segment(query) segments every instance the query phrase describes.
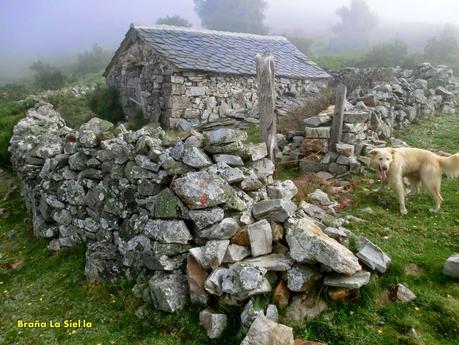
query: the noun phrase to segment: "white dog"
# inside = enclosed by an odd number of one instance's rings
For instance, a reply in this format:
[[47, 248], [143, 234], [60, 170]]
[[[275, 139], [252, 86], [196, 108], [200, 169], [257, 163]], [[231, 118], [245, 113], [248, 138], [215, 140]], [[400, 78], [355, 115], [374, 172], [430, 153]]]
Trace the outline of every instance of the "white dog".
[[[413, 148], [383, 148], [372, 150], [367, 154], [371, 159], [372, 164], [378, 169], [380, 178], [384, 185], [387, 185], [397, 193], [399, 198], [401, 214], [406, 214], [405, 197], [414, 195], [419, 191], [422, 182], [433, 196], [435, 201], [435, 207], [429, 210], [436, 213], [441, 207], [442, 197], [440, 193], [442, 173], [450, 177], [455, 177], [459, 176], [459, 153], [448, 157], [439, 156], [429, 151]], [[410, 193], [406, 196], [403, 181], [404, 177], [408, 180], [411, 187]]]

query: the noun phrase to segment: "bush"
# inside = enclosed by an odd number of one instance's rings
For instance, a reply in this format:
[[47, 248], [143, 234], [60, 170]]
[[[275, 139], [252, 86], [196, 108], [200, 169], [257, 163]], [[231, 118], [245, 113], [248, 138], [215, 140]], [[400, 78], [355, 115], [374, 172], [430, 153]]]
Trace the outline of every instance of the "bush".
[[388, 43], [383, 43], [375, 45], [371, 49], [366, 55], [363, 61], [362, 60], [362, 65], [374, 67], [386, 67], [402, 65], [405, 60], [408, 56], [408, 48], [407, 44], [400, 40], [396, 40]]
[[347, 67], [357, 67], [361, 65], [363, 60], [365, 57], [365, 52], [342, 52], [344, 53], [326, 54], [321, 54], [315, 55], [310, 58], [315, 62], [321, 67], [326, 70], [336, 70], [341, 69]]
[[342, 83], [342, 84], [346, 85], [348, 94], [359, 88], [366, 90], [370, 89], [378, 82], [386, 81], [390, 81], [394, 78], [392, 69], [381, 67], [380, 68], [376, 67], [374, 68], [368, 68], [363, 71], [359, 70], [355, 71], [351, 69], [347, 70], [343, 70], [336, 76], [335, 81], [336, 84]]
[[34, 101], [28, 101], [26, 102], [22, 101], [20, 102], [12, 102], [4, 103], [0, 105], [0, 168], [11, 170], [11, 166], [10, 155], [8, 151], [9, 144], [13, 131], [14, 126], [19, 120], [25, 116], [25, 112], [34, 105]]
[[53, 90], [58, 89], [65, 85], [65, 80], [64, 76], [60, 70], [55, 67], [45, 63], [41, 61], [35, 61], [30, 67], [34, 73], [34, 77], [35, 83], [39, 88], [47, 90]]
[[106, 87], [98, 87], [90, 98], [89, 101], [89, 105], [92, 111], [100, 117], [104, 119], [113, 123], [116, 123], [124, 119], [124, 112], [121, 104], [118, 90], [112, 86]]
[[292, 109], [285, 117], [280, 120], [279, 128], [279, 132], [287, 135], [291, 131], [304, 131], [304, 119], [307, 117], [314, 116], [318, 114], [322, 111], [326, 109], [335, 102], [334, 100], [335, 96], [333, 88], [327, 88], [322, 91], [319, 95], [306, 98], [302, 106]]
[[88, 97], [80, 97], [69, 95], [54, 95], [47, 97], [47, 101], [53, 105], [55, 109], [59, 112], [66, 122], [67, 125], [73, 128], [78, 128], [82, 124], [86, 122], [91, 118], [96, 116], [89, 106]]
[[128, 129], [131, 130], [135, 131], [145, 126], [149, 123], [148, 119], [145, 118], [144, 113], [142, 109], [137, 109], [133, 116], [128, 123]]

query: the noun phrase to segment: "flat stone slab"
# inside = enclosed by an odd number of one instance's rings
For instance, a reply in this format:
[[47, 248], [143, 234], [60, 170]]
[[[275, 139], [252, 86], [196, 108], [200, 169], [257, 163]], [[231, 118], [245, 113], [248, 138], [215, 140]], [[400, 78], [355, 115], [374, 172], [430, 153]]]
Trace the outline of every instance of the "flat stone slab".
[[186, 276], [183, 274], [174, 273], [170, 274], [160, 273], [154, 275], [148, 282], [153, 303], [156, 309], [172, 313], [178, 310], [183, 309], [187, 302], [187, 297], [188, 293], [187, 288], [188, 285]]
[[282, 223], [288, 218], [292, 216], [296, 212], [297, 206], [293, 202], [287, 199], [274, 199], [270, 200], [266, 200], [255, 203], [252, 210], [254, 217], [258, 219], [268, 217], [272, 217], [276, 221]]
[[271, 253], [272, 249], [272, 231], [269, 222], [264, 219], [248, 226], [248, 234], [251, 248], [252, 256], [259, 256]]
[[236, 155], [222, 154], [215, 154], [214, 157], [215, 162], [219, 163], [221, 162], [225, 163], [230, 166], [235, 167], [245, 166], [244, 165], [244, 163], [241, 157]]
[[290, 256], [296, 261], [300, 263], [321, 263], [329, 267], [336, 272], [348, 275], [352, 275], [361, 270], [361, 267], [357, 259], [352, 252], [340, 243], [324, 234], [312, 219], [305, 217], [298, 219], [291, 218], [285, 224], [287, 228], [286, 239], [290, 249]]
[[215, 208], [206, 209], [200, 210], [189, 210], [189, 216], [194, 223], [198, 229], [202, 229], [214, 224], [224, 219], [224, 213], [223, 209], [217, 207]]
[[341, 275], [333, 275], [325, 277], [324, 281], [324, 285], [328, 286], [348, 288], [351, 289], [357, 289], [363, 286], [368, 284], [371, 276], [370, 272], [366, 271], [360, 271], [351, 276]]
[[146, 236], [154, 240], [164, 243], [169, 243], [186, 244], [193, 238], [183, 220], [158, 220], [160, 219], [152, 220], [150, 219], [146, 224], [143, 231]]
[[372, 270], [376, 270], [381, 273], [387, 272], [386, 271], [391, 262], [390, 257], [385, 254], [381, 249], [366, 238], [362, 236], [357, 237], [358, 251], [356, 255], [366, 266]]
[[270, 255], [260, 256], [255, 258], [251, 258], [243, 260], [242, 262], [258, 267], [264, 268], [268, 271], [286, 271], [290, 269], [294, 261], [285, 255], [281, 254], [268, 254]]

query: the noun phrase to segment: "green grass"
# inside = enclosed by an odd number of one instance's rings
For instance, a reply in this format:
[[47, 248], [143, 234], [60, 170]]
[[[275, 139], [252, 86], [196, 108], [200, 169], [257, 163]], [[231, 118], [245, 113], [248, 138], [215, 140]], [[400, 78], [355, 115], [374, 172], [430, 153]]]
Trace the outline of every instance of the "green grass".
[[82, 96], [78, 97], [69, 95], [55, 95], [49, 96], [46, 100], [54, 106], [55, 110], [59, 112], [62, 116], [66, 122], [67, 126], [78, 129], [80, 125], [86, 122], [97, 115], [93, 112], [89, 106], [88, 96]]
[[[459, 180], [444, 180], [443, 193], [445, 201], [441, 211], [434, 215], [427, 212], [433, 202], [426, 192], [407, 201], [408, 215], [399, 216], [396, 196], [388, 191], [378, 194], [365, 192], [365, 188], [374, 188], [374, 185], [362, 184], [355, 195], [357, 204], [345, 212], [365, 219], [363, 223], [355, 223], [351, 228], [355, 234], [367, 236], [389, 254], [394, 262], [385, 274], [373, 274], [370, 284], [361, 289], [357, 302], [333, 302], [327, 299], [328, 309], [320, 317], [294, 329], [297, 338], [320, 341], [333, 345], [399, 344], [451, 345], [459, 343], [459, 284], [443, 276], [441, 272], [444, 261], [451, 253], [459, 250]], [[50, 255], [46, 249], [46, 241], [32, 237], [30, 221], [17, 191], [6, 201], [1, 201], [7, 190], [8, 178], [2, 175], [0, 188], [0, 208], [6, 209], [7, 216], [0, 219], [0, 344], [178, 344], [240, 344], [238, 315], [229, 308], [230, 324], [222, 340], [209, 341], [198, 323], [199, 307], [190, 306], [184, 311], [171, 315], [152, 310], [144, 320], [136, 319], [134, 312], [140, 304], [129, 291], [134, 282], [121, 280], [117, 283], [88, 285], [84, 276], [84, 247]], [[426, 148], [440, 148], [445, 151], [457, 151], [459, 126], [456, 116], [450, 115], [427, 120], [401, 133], [401, 137], [413, 145]], [[49, 321], [85, 319], [93, 323], [93, 328], [72, 330], [60, 328], [30, 329], [17, 329], [17, 319]], [[401, 281], [416, 293], [417, 299], [414, 303], [402, 304], [382, 300], [383, 292]], [[12, 270], [9, 264], [25, 259], [23, 264]], [[360, 210], [370, 206], [376, 214], [370, 215]], [[279, 171], [280, 177], [288, 176], [290, 171]], [[322, 289], [322, 295], [326, 298], [326, 291]], [[259, 303], [267, 303], [262, 298]], [[409, 331], [415, 329], [415, 334]]]
[[[364, 235], [382, 248], [392, 258], [392, 265], [386, 274], [373, 276], [370, 285], [361, 289], [360, 299], [355, 303], [337, 303], [329, 302], [329, 311], [299, 330], [309, 337], [335, 345], [356, 344], [459, 344], [459, 284], [442, 275], [442, 270], [445, 259], [453, 253], [459, 251], [459, 180], [450, 180], [444, 179], [442, 193], [445, 200], [440, 213], [432, 214], [427, 210], [433, 205], [432, 197], [426, 191], [408, 200], [407, 206], [409, 213], [405, 216], [400, 216], [397, 198], [393, 192], [387, 190], [381, 193], [369, 193], [364, 190], [376, 187], [372, 185], [361, 185], [356, 195], [356, 205], [346, 212], [364, 219], [363, 223], [354, 223], [350, 228], [357, 235]], [[422, 124], [414, 125], [398, 134], [411, 145], [427, 149], [433, 148], [457, 153], [459, 146], [457, 114], [423, 120]], [[403, 304], [391, 302], [381, 303], [383, 292], [400, 282], [407, 285], [417, 296], [415, 303]], [[371, 215], [360, 210], [370, 206], [376, 214]], [[416, 330], [416, 335], [409, 332], [412, 327]]]

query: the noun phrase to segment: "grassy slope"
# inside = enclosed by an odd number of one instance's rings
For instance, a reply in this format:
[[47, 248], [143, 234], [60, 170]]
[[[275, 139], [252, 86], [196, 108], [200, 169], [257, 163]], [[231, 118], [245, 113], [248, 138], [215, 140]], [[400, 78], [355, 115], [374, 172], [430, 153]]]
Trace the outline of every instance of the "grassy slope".
[[[459, 180], [445, 182], [443, 187], [444, 205], [439, 214], [433, 215], [427, 211], [433, 201], [425, 192], [408, 202], [409, 215], [399, 217], [396, 197], [390, 192], [366, 195], [362, 189], [357, 196], [358, 204], [349, 212], [367, 220], [352, 227], [355, 234], [364, 234], [383, 248], [392, 258], [393, 264], [387, 274], [374, 276], [369, 286], [362, 288], [360, 299], [355, 303], [329, 303], [328, 311], [319, 318], [296, 329], [296, 336], [327, 342], [332, 345], [347, 344], [459, 344], [458, 330], [459, 310], [459, 285], [441, 275], [444, 259], [459, 248]], [[29, 220], [17, 192], [6, 201], [0, 202], [0, 208], [7, 209], [8, 217], [0, 219], [0, 338], [0, 344], [100, 344], [239, 344], [240, 338], [234, 336], [238, 315], [233, 315], [223, 341], [210, 342], [197, 324], [199, 309], [192, 307], [183, 312], [171, 315], [153, 311], [143, 322], [135, 318], [134, 312], [139, 304], [129, 294], [130, 283], [87, 285], [84, 276], [84, 247], [53, 255], [47, 253], [45, 241], [33, 238]], [[449, 116], [425, 122], [403, 133], [403, 137], [415, 146], [430, 148], [438, 147], [446, 151], [455, 151], [459, 146], [459, 122], [455, 116]], [[17, 319], [44, 321], [70, 319], [85, 319], [94, 323], [93, 329], [53, 329], [17, 329]], [[405, 305], [385, 301], [381, 297], [385, 288], [392, 286], [402, 281], [418, 295], [416, 302]], [[7, 184], [3, 175], [0, 187], [0, 196], [5, 194]], [[377, 215], [369, 215], [359, 210], [369, 205]], [[26, 260], [14, 270], [8, 265], [19, 260]], [[414, 263], [417, 269], [407, 272], [407, 266]], [[417, 334], [408, 332], [412, 326]]]

